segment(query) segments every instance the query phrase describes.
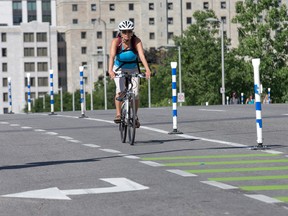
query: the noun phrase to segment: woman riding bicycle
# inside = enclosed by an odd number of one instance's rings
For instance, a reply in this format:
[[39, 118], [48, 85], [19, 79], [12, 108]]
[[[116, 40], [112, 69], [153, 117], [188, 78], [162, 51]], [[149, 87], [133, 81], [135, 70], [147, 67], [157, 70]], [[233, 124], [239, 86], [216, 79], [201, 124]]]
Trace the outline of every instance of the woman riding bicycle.
[[[121, 97], [121, 93], [125, 91], [125, 77], [118, 78], [120, 77], [115, 77], [115, 73], [127, 72], [130, 73], [139, 73], [138, 58], [139, 57], [146, 71], [146, 78], [149, 79], [151, 72], [144, 54], [143, 46], [141, 40], [133, 34], [134, 27], [134, 23], [128, 20], [120, 22], [118, 26], [119, 33], [117, 38], [114, 38], [112, 41], [110, 50], [109, 67], [109, 74], [111, 79], [114, 79], [116, 87], [115, 103], [116, 111], [116, 115], [114, 121], [116, 123], [121, 123], [121, 101], [116, 99], [117, 98]], [[135, 96], [136, 116], [139, 105], [139, 78], [133, 77], [133, 89]], [[136, 128], [140, 128], [140, 123], [137, 117], [136, 124]]]

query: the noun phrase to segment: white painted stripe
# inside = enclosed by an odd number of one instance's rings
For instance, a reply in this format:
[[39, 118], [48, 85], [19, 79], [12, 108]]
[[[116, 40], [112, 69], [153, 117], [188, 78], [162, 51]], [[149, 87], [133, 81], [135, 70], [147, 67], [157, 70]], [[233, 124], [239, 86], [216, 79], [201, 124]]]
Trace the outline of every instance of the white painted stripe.
[[160, 133], [167, 134], [170, 132], [159, 129], [149, 127], [143, 126], [139, 127], [143, 129], [149, 130]]
[[221, 110], [209, 109], [198, 109], [201, 111], [216, 112], [225, 112], [225, 110]]
[[15, 126], [21, 126], [18, 124], [10, 124], [10, 126], [14, 127]]
[[153, 167], [161, 167], [166, 165], [161, 164], [151, 161], [141, 161], [139, 162]]
[[283, 154], [283, 152], [272, 150], [261, 150], [264, 152], [272, 154]]
[[283, 202], [274, 198], [269, 197], [265, 195], [260, 195], [262, 194], [257, 195], [243, 194], [246, 196], [260, 201], [271, 204], [276, 203], [281, 203]]
[[239, 188], [231, 185], [230, 185], [215, 181], [200, 181], [203, 183], [213, 186], [223, 189], [236, 189]]
[[72, 137], [66, 136], [57, 136], [60, 138], [68, 140], [73, 139]]
[[42, 129], [36, 129], [33, 131], [38, 132], [43, 132], [47, 130]]
[[99, 145], [91, 144], [81, 144], [88, 147], [96, 148], [101, 147]]
[[10, 124], [7, 122], [0, 122], [0, 124]]
[[191, 173], [185, 172], [187, 171], [180, 170], [174, 169], [176, 170], [167, 170], [167, 171], [181, 176], [186, 177], [194, 177], [198, 175], [196, 175]]
[[31, 129], [33, 127], [26, 126], [24, 126], [20, 128], [24, 129]]
[[53, 132], [47, 132], [44, 134], [51, 135], [57, 135], [59, 133]]
[[99, 149], [102, 151], [112, 153], [122, 153], [120, 151], [111, 149]]
[[123, 157], [126, 157], [124, 158], [133, 159], [141, 159], [139, 157], [131, 155], [127, 155]]
[[75, 143], [81, 143], [81, 141], [72, 139], [71, 140], [67, 140], [67, 141]]

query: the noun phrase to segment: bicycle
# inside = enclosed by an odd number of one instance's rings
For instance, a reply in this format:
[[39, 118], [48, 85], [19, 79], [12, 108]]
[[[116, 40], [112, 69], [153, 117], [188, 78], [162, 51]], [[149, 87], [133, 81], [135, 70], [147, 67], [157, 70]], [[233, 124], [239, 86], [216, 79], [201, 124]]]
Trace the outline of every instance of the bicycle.
[[120, 95], [122, 96], [115, 99], [123, 102], [121, 106], [121, 120], [119, 124], [119, 129], [122, 143], [126, 143], [127, 131], [128, 129], [128, 136], [130, 145], [134, 145], [135, 138], [136, 132], [136, 118], [137, 120], [136, 112], [135, 99], [135, 95], [133, 92], [133, 88], [132, 77], [134, 77], [145, 78], [145, 74], [137, 73], [129, 74], [131, 73], [123, 72], [125, 73], [118, 74], [117, 73], [115, 77], [124, 77], [125, 79], [125, 83], [126, 89], [122, 95]]

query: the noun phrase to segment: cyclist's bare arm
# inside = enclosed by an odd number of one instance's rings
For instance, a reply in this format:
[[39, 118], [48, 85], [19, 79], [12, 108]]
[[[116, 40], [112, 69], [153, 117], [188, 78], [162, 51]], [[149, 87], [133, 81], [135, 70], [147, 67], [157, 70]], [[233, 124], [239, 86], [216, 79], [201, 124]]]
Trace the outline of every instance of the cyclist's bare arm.
[[149, 79], [151, 75], [151, 72], [147, 62], [146, 58], [144, 54], [143, 46], [141, 41], [140, 38], [138, 43], [136, 43], [136, 48], [140, 59], [146, 71], [146, 78]]
[[110, 51], [109, 64], [109, 75], [111, 79], [114, 79], [115, 77], [115, 73], [113, 71], [114, 59], [116, 55], [117, 49], [117, 40], [119, 39], [115, 38], [117, 39], [113, 39], [111, 45]]

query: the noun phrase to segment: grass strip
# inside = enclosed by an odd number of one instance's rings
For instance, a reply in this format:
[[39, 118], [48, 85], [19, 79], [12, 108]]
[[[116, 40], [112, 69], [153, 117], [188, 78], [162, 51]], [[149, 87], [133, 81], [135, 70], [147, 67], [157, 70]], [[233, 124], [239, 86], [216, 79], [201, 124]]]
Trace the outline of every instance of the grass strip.
[[204, 162], [192, 162], [174, 163], [169, 163], [163, 164], [166, 166], [172, 167], [189, 166], [206, 165], [225, 165], [242, 164], [250, 164], [275, 163], [284, 163], [288, 162], [288, 159], [279, 159], [275, 160], [250, 160], [232, 161], [222, 161]]
[[155, 160], [153, 161], [162, 160], [173, 160], [190, 159], [207, 159], [212, 158], [210, 159], [225, 158], [230, 158], [255, 157], [264, 157], [279, 156], [279, 154], [234, 154], [230, 155], [231, 154], [227, 155], [210, 155], [186, 156], [180, 156], [162, 157], [145, 157], [140, 159], [145, 160]]
[[257, 186], [258, 185], [254, 186], [242, 186], [238, 188], [241, 188], [242, 190], [251, 191], [261, 191], [276, 190], [288, 190], [288, 185], [261, 185]]
[[193, 173], [219, 173], [236, 172], [249, 172], [266, 171], [275, 171], [284, 170], [288, 170], [288, 166], [282, 166], [278, 167], [258, 167], [240, 168], [233, 168], [215, 169], [205, 169], [189, 170], [185, 170], [186, 172]]
[[288, 202], [288, 197], [274, 197], [274, 198], [284, 202]]
[[231, 177], [215, 178], [208, 178], [208, 180], [213, 181], [220, 181], [224, 182], [231, 181], [239, 181], [260, 180], [271, 180], [288, 179], [288, 175], [276, 175], [272, 176], [249, 176], [235, 177]]

